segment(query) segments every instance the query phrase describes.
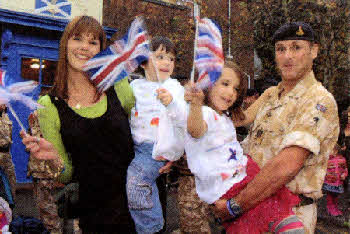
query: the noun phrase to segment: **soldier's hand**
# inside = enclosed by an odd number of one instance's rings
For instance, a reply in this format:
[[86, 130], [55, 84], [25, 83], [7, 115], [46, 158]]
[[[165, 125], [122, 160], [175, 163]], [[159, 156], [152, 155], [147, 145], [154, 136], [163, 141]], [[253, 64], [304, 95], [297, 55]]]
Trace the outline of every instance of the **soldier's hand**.
[[222, 223], [223, 222], [232, 219], [232, 217], [229, 212], [226, 204], [227, 200], [225, 199], [220, 199], [215, 202], [215, 203], [210, 206], [210, 208], [215, 217], [220, 219]]
[[21, 138], [22, 136], [22, 141], [26, 148], [26, 150], [30, 152], [32, 156], [33, 156], [38, 159], [43, 160], [55, 160], [59, 158], [59, 155], [57, 151], [54, 147], [53, 144], [43, 138], [37, 137], [32, 136], [26, 133], [22, 130], [20, 133]]

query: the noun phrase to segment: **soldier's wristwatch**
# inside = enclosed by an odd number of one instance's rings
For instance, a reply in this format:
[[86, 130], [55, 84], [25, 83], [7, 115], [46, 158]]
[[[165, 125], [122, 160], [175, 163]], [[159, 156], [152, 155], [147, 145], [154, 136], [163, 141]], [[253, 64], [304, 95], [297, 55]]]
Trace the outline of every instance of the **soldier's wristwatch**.
[[235, 198], [232, 198], [227, 201], [227, 206], [228, 210], [231, 215], [232, 217], [233, 215], [233, 219], [235, 219], [242, 215], [243, 212], [241, 208], [234, 199]]

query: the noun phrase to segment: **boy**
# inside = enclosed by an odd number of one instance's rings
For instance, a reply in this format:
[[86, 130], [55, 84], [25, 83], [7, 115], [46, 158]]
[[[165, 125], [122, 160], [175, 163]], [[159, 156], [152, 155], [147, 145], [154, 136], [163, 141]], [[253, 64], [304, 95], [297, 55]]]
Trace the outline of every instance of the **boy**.
[[177, 80], [170, 78], [174, 69], [176, 52], [174, 44], [166, 37], [154, 37], [151, 41], [151, 48], [152, 54], [147, 62], [140, 67], [144, 70], [145, 79], [137, 79], [130, 83], [133, 90], [136, 101], [135, 107], [132, 109], [130, 122], [131, 130], [135, 146], [135, 157], [128, 168], [127, 183], [127, 193], [130, 212], [134, 220], [137, 232], [140, 233], [154, 233], [160, 231], [163, 227], [164, 220], [156, 183], [156, 179], [159, 175], [159, 171], [165, 164], [164, 158], [159, 157], [160, 161], [153, 159], [152, 156], [153, 146], [157, 139], [157, 133], [160, 115], [167, 105], [174, 103], [183, 102], [184, 90], [180, 83]]

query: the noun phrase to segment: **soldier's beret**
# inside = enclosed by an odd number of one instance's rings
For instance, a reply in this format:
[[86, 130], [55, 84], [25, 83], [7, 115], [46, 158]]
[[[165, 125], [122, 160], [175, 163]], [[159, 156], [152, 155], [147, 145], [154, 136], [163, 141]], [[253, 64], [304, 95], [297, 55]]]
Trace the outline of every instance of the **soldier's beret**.
[[292, 23], [287, 23], [283, 25], [274, 33], [273, 38], [273, 42], [276, 43], [277, 41], [290, 40], [301, 40], [314, 41], [315, 39], [315, 35], [313, 30], [309, 24], [302, 22], [290, 22]]

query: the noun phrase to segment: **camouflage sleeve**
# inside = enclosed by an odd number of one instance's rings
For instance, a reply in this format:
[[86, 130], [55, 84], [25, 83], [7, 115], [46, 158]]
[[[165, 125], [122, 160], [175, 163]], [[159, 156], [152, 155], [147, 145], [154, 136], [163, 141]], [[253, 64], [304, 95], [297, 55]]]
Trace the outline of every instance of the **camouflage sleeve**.
[[[328, 151], [328, 156], [333, 147], [339, 135], [339, 122], [336, 102], [331, 95], [323, 95], [318, 92], [318, 97], [309, 99], [303, 104], [301, 108], [294, 113], [290, 113], [294, 117], [289, 129], [282, 142], [280, 149], [294, 145], [299, 146], [308, 150], [314, 154], [312, 155], [319, 155], [321, 150], [323, 155], [325, 155], [324, 150]], [[313, 160], [323, 160], [317, 158]]]
[[3, 112], [1, 117], [0, 118], [0, 147], [8, 147], [12, 142], [12, 138], [11, 140], [12, 134], [12, 123], [7, 114], [8, 113]]
[[[62, 172], [64, 167], [63, 162], [59, 157], [57, 160], [39, 160], [32, 156], [30, 156], [28, 164], [28, 175], [31, 175], [36, 178], [39, 178], [44, 179], [42, 178], [51, 179], [56, 179], [60, 174]], [[37, 111], [36, 113], [36, 111], [31, 114], [30, 115], [28, 120], [29, 124], [29, 133], [33, 136], [42, 137], [42, 135], [39, 124]]]

